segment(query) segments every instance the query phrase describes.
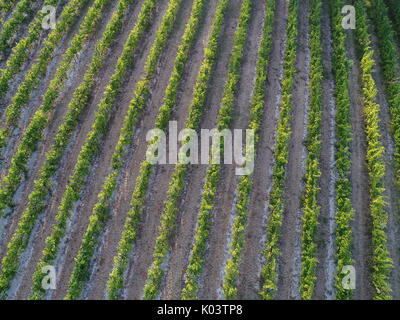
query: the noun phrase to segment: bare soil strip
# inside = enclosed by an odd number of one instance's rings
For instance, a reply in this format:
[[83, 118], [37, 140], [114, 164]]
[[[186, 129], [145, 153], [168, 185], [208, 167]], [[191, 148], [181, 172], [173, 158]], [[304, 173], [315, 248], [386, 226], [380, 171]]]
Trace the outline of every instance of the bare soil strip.
[[360, 86], [360, 69], [355, 46], [354, 35], [349, 32], [347, 41], [347, 45], [349, 57], [353, 62], [350, 75], [349, 83], [349, 87], [351, 103], [351, 117], [353, 137], [351, 144], [351, 171], [352, 193], [351, 199], [355, 212], [355, 219], [353, 224], [354, 240], [354, 255], [356, 274], [356, 280], [355, 299], [372, 299], [371, 275], [370, 264], [372, 243], [370, 225], [371, 223], [369, 205], [370, 201], [369, 192], [369, 183], [366, 160], [366, 138], [364, 128], [364, 119], [362, 98], [362, 94]]
[[300, 243], [301, 229], [301, 219], [302, 215], [301, 202], [304, 189], [303, 177], [305, 172], [304, 166], [306, 154], [305, 144], [307, 125], [307, 115], [309, 95], [309, 70], [310, 60], [309, 37], [309, 2], [305, 0], [300, 8], [299, 17], [299, 26], [298, 53], [296, 65], [297, 73], [295, 77], [295, 86], [292, 97], [293, 110], [292, 121], [292, 133], [289, 152], [289, 160], [287, 168], [286, 192], [285, 199], [286, 206], [283, 219], [282, 230], [282, 235], [280, 243], [281, 251], [278, 285], [278, 299], [300, 299], [299, 288], [299, 283], [301, 263], [301, 247]]
[[260, 144], [255, 161], [253, 189], [251, 199], [249, 205], [248, 225], [246, 233], [246, 242], [243, 254], [243, 260], [239, 272], [238, 299], [259, 299], [258, 295], [260, 284], [261, 259], [263, 246], [265, 242], [266, 220], [268, 197], [272, 180], [272, 172], [274, 161], [274, 154], [273, 152], [278, 115], [278, 107], [281, 101], [281, 83], [283, 75], [283, 67], [282, 62], [285, 51], [286, 37], [285, 39], [288, 9], [286, 1], [278, 1], [276, 10], [275, 27], [272, 37], [272, 48], [269, 67], [268, 68], [268, 85], [266, 89], [266, 94], [265, 109], [263, 121], [263, 129], [260, 133]]
[[315, 299], [319, 300], [326, 299], [330, 300], [334, 299], [334, 278], [336, 270], [335, 255], [335, 214], [336, 210], [335, 201], [335, 183], [336, 179], [335, 160], [335, 126], [336, 108], [334, 96], [335, 85], [332, 67], [332, 36], [331, 31], [329, 5], [327, 1], [323, 1], [322, 23], [323, 59], [324, 74], [323, 87], [323, 103], [321, 147], [321, 177], [319, 201], [321, 208], [317, 238], [319, 246], [317, 256], [319, 263], [317, 270], [317, 279], [315, 291]]
[[[167, 279], [163, 297], [165, 299], [178, 299], [184, 286], [184, 274], [189, 261], [190, 252], [194, 241], [193, 236], [197, 221], [197, 217], [201, 200], [201, 192], [198, 190], [203, 190], [204, 184], [203, 179], [198, 179], [199, 171], [204, 178], [206, 168], [202, 168], [203, 170], [197, 170], [191, 178], [193, 182], [189, 186], [182, 205], [182, 217], [180, 223], [177, 228], [175, 243], [171, 256]], [[261, 36], [264, 12], [264, 1], [256, 1], [253, 6], [249, 34], [246, 50], [244, 56], [241, 79], [239, 86], [235, 113], [232, 128], [237, 129], [245, 129], [248, 122], [249, 110], [252, 92], [254, 87], [254, 83], [258, 49]], [[225, 219], [229, 216], [236, 185], [235, 166], [230, 165], [225, 167], [224, 173], [220, 181], [221, 190], [219, 190], [214, 214], [220, 216]], [[226, 234], [220, 230], [219, 235], [221, 237], [217, 242], [211, 243], [210, 241], [209, 248], [226, 244]]]

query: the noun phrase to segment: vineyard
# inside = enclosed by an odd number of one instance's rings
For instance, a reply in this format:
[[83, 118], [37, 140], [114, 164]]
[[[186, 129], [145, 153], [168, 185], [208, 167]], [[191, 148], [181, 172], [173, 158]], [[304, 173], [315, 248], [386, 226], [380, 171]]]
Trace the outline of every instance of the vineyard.
[[[288, 300], [381, 300], [400, 299], [400, 0], [0, 0], [0, 300], [96, 300], [100, 299], [145, 300], [243, 299]], [[234, 132], [234, 157], [242, 155], [241, 167], [252, 168], [239, 174], [237, 163], [194, 162], [191, 140], [193, 132], [200, 137], [206, 128], [223, 136], [204, 152], [212, 159], [221, 159], [231, 150], [226, 134]], [[161, 144], [166, 143], [166, 163], [154, 163], [148, 156], [152, 152], [162, 159]], [[155, 130], [165, 133], [168, 140], [148, 135]], [[180, 152], [172, 154], [174, 134]], [[235, 133], [244, 132], [238, 149]], [[169, 131], [175, 123], [177, 132]]]

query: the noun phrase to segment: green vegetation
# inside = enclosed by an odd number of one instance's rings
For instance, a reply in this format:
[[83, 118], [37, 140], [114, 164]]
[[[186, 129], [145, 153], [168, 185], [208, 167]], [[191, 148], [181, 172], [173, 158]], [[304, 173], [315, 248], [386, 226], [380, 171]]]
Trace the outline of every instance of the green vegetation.
[[19, 0], [0, 0], [0, 22], [3, 23], [3, 20], [8, 13], [12, 10], [15, 5]]
[[[390, 11], [394, 29], [396, 32], [398, 38], [397, 38], [400, 42], [400, 2], [397, 0], [386, 0], [386, 2]], [[387, 11], [383, 8], [383, 4], [382, 1], [377, 1], [377, 3], [379, 7], [377, 12], [380, 16], [383, 12]], [[375, 3], [370, 3], [373, 4]]]

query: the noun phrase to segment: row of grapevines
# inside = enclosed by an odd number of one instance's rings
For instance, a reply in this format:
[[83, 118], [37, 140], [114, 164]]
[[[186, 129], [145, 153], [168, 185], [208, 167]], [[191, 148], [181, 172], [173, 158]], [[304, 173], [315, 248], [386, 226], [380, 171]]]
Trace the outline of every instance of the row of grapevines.
[[[42, 23], [43, 17], [44, 19], [44, 14], [40, 12], [34, 20], [29, 26], [27, 36], [19, 41], [15, 46], [11, 54], [8, 58], [6, 65], [0, 72], [0, 98], [3, 98], [6, 94], [9, 88], [9, 83], [21, 70], [22, 66], [29, 58], [30, 50], [34, 47], [34, 43], [39, 40], [43, 30]], [[58, 4], [61, 0], [46, 0], [44, 4], [54, 6]]]
[[384, 196], [385, 187], [383, 181], [385, 173], [385, 169], [384, 156], [385, 150], [381, 140], [381, 134], [379, 126], [380, 106], [376, 102], [377, 90], [375, 82], [373, 77], [374, 67], [376, 63], [373, 57], [374, 51], [371, 47], [371, 38], [368, 32], [368, 26], [367, 15], [363, 0], [356, 0], [357, 18], [358, 25], [356, 31], [356, 35], [357, 41], [362, 53], [361, 66], [363, 100], [365, 119], [365, 128], [367, 140], [367, 165], [369, 173], [370, 209], [372, 220], [372, 280], [375, 290], [374, 299], [391, 299], [391, 285], [389, 280], [392, 266], [392, 261], [388, 248], [388, 243], [386, 231], [388, 218]]
[[400, 39], [400, 2], [397, 0], [386, 0], [388, 6], [391, 12], [391, 15], [393, 23], [394, 29], [397, 33], [398, 39]]
[[310, 50], [311, 54], [310, 73], [310, 106], [308, 118], [307, 133], [307, 151], [306, 168], [304, 180], [305, 184], [302, 207], [303, 210], [301, 244], [302, 250], [301, 259], [302, 263], [300, 281], [300, 292], [302, 299], [310, 300], [313, 296], [316, 280], [316, 270], [318, 262], [316, 257], [317, 245], [316, 235], [320, 210], [318, 202], [319, 189], [319, 184], [321, 173], [320, 164], [321, 142], [322, 106], [322, 84], [323, 76], [322, 53], [321, 30], [321, 0], [311, 0], [310, 24]]
[[342, 9], [345, 4], [343, 0], [330, 1], [332, 37], [333, 39], [332, 65], [335, 81], [335, 86], [334, 93], [336, 108], [336, 135], [335, 158], [337, 176], [336, 183], [336, 199], [335, 203], [336, 207], [336, 228], [335, 232], [336, 238], [336, 260], [337, 266], [335, 279], [336, 295], [336, 299], [343, 300], [347, 300], [352, 298], [352, 291], [344, 289], [341, 283], [341, 274], [344, 266], [354, 264], [352, 250], [353, 238], [351, 224], [354, 217], [354, 211], [350, 198], [352, 187], [350, 179], [351, 162], [350, 145], [352, 137], [350, 115], [350, 108], [351, 104], [349, 92], [349, 81], [351, 65], [347, 55], [346, 42], [346, 33], [342, 26], [343, 15], [342, 14]]
[[71, 41], [70, 46], [63, 55], [62, 60], [56, 71], [55, 75], [43, 97], [42, 104], [35, 113], [24, 133], [16, 152], [12, 158], [10, 168], [3, 178], [0, 190], [0, 216], [4, 214], [4, 208], [12, 206], [12, 199], [27, 171], [26, 167], [29, 160], [36, 149], [43, 136], [43, 133], [49, 121], [50, 113], [53, 109], [56, 101], [62, 92], [62, 89], [68, 77], [68, 73], [73, 67], [74, 61], [83, 48], [86, 42], [96, 31], [100, 20], [105, 9], [110, 0], [96, 0], [88, 12], [83, 21], [78, 32]]
[[388, 16], [388, 9], [382, 0], [367, 1], [369, 9], [370, 16], [373, 20], [375, 25], [375, 29], [379, 38], [378, 44], [384, 80], [385, 80], [387, 97], [390, 106], [391, 122], [396, 149], [395, 157], [397, 163], [396, 168], [398, 184], [400, 185], [400, 74], [400, 62], [397, 50], [396, 49], [394, 31]]
[[9, 40], [23, 25], [33, 13], [33, 5], [35, 5], [36, 0], [23, 0], [17, 4], [16, 8], [13, 13], [12, 17], [5, 22], [2, 29], [0, 31], [0, 53], [4, 54], [6, 50], [10, 48]]
[[[253, 176], [245, 175], [240, 178], [237, 188], [237, 200], [235, 206], [237, 216], [234, 221], [232, 232], [232, 239], [230, 245], [230, 254], [231, 258], [227, 262], [223, 287], [225, 298], [234, 300], [237, 296], [237, 282], [243, 249], [245, 244], [245, 240], [244, 235], [247, 228], [248, 208], [253, 187]], [[255, 148], [254, 153], [256, 153], [258, 142], [260, 138], [260, 129], [262, 125], [265, 106], [266, 91], [265, 90], [267, 83], [267, 69], [269, 65], [270, 58], [270, 54], [272, 47], [272, 36], [276, 4], [276, 0], [266, 0], [266, 6], [265, 19], [256, 72], [256, 80], [251, 105], [251, 116], [248, 128], [254, 130], [255, 136]]]
[[[198, 279], [202, 270], [204, 259], [204, 253], [208, 239], [211, 215], [214, 205], [216, 190], [220, 179], [222, 167], [220, 164], [213, 164], [209, 166], [206, 174], [201, 203], [198, 216], [198, 221], [195, 233], [195, 241], [192, 249], [188, 267], [186, 271], [185, 280], [185, 286], [182, 293], [182, 299], [196, 299], [198, 290]], [[252, 8], [252, 0], [245, 0], [242, 2], [238, 25], [235, 35], [233, 48], [228, 67], [228, 73], [218, 117], [218, 124], [217, 126], [219, 131], [229, 128], [235, 107], [235, 98], [241, 74], [241, 69], [244, 52], [249, 29], [249, 25]], [[219, 142], [221, 143], [212, 150], [213, 153], [224, 153], [223, 141]]]
[[[128, 4], [131, 0], [121, 1], [102, 37], [96, 45], [96, 52], [80, 86], [75, 91], [72, 99], [67, 108], [68, 110], [63, 123], [58, 130], [53, 144], [50, 150], [46, 153], [46, 158], [43, 165], [39, 171], [39, 175], [34, 184], [33, 189], [29, 196], [27, 205], [22, 215], [17, 228], [11, 240], [8, 245], [8, 250], [2, 262], [2, 267], [0, 275], [0, 292], [4, 295], [19, 266], [19, 259], [26, 247], [36, 221], [40, 213], [44, 211], [47, 206], [47, 200], [51, 192], [52, 179], [57, 170], [63, 154], [73, 133], [81, 112], [88, 103], [95, 83], [95, 77], [99, 75], [100, 70], [104, 66], [107, 54], [122, 26], [124, 14], [127, 10]], [[36, 143], [33, 139], [30, 143]]]
[[[147, 278], [144, 290], [144, 299], [155, 299], [159, 293], [161, 283], [164, 273], [161, 266], [169, 250], [169, 239], [176, 220], [176, 216], [179, 209], [179, 203], [184, 187], [184, 180], [188, 169], [188, 165], [178, 164], [176, 167], [171, 179], [166, 201], [164, 209], [161, 215], [161, 219], [158, 236], [156, 240], [155, 248], [153, 254], [153, 263], [148, 271]], [[218, 4], [209, 42], [205, 52], [205, 57], [201, 66], [200, 71], [194, 91], [194, 95], [186, 122], [186, 127], [195, 130], [199, 127], [204, 108], [207, 90], [209, 86], [209, 82], [216, 59], [218, 49], [220, 46], [220, 39], [227, 6], [229, 1], [221, 0]], [[133, 198], [133, 205], [135, 202], [135, 198]]]
[[[128, 74], [130, 68], [133, 64], [135, 56], [134, 54], [146, 32], [153, 22], [156, 5], [161, 0], [146, 0], [143, 4], [135, 25], [131, 31], [125, 44], [121, 55], [118, 60], [113, 74], [110, 79], [96, 113], [94, 122], [80, 153], [72, 175], [70, 179], [61, 201], [51, 235], [46, 240], [46, 244], [39, 262], [33, 276], [33, 293], [30, 299], [41, 299], [45, 293], [41, 287], [41, 283], [43, 278], [42, 267], [54, 262], [59, 252], [59, 245], [66, 233], [68, 220], [71, 214], [74, 203], [79, 200], [81, 192], [85, 184], [94, 160], [100, 151], [103, 138], [107, 132], [109, 119], [115, 108], [118, 96], [124, 85], [124, 80]], [[115, 34], [105, 42], [99, 45], [98, 50], [103, 52], [97, 58], [103, 64], [102, 56], [107, 52], [112, 40], [116, 37], [116, 33], [122, 26], [122, 16], [126, 9], [127, 2], [123, 1], [120, 5], [117, 15], [113, 16], [112, 23], [107, 31]], [[82, 97], [87, 104], [89, 96], [85, 97], [86, 91], [78, 92], [70, 110], [69, 121], [60, 129], [60, 134], [66, 136], [68, 141], [78, 120], [75, 116], [74, 110], [81, 112], [79, 102]], [[50, 151], [49, 156], [53, 157], [53, 152], [57, 152], [56, 158], [58, 163], [66, 146], [66, 142], [59, 140], [53, 151]], [[88, 72], [85, 77], [83, 84], [92, 89], [94, 84], [93, 80], [101, 68], [96, 68], [96, 73]], [[41, 199], [45, 199], [47, 195], [43, 194]], [[45, 179], [49, 181], [50, 174]], [[55, 172], [53, 168], [51, 175]], [[71, 128], [71, 121], [74, 125]]]
[[159, 28], [156, 35], [154, 43], [149, 55], [146, 60], [144, 74], [138, 83], [135, 90], [134, 97], [131, 102], [120, 134], [119, 140], [112, 158], [111, 172], [106, 178], [99, 196], [99, 202], [97, 202], [93, 210], [88, 227], [83, 237], [82, 243], [75, 259], [75, 264], [70, 279], [66, 299], [76, 299], [80, 297], [83, 288], [90, 274], [90, 266], [99, 236], [105, 226], [110, 208], [107, 204], [116, 188], [117, 178], [125, 158], [124, 155], [124, 150], [133, 141], [134, 128], [139, 119], [139, 116], [145, 107], [150, 95], [151, 83], [156, 73], [156, 69], [162, 53], [173, 30], [179, 10], [183, 0], [170, 0], [168, 8]]
[[275, 167], [273, 171], [273, 175], [272, 188], [270, 193], [269, 208], [269, 219], [267, 227], [267, 239], [266, 246], [263, 251], [266, 262], [261, 271], [262, 285], [260, 294], [263, 299], [270, 299], [274, 298], [277, 288], [278, 268], [278, 259], [280, 252], [279, 246], [280, 232], [284, 208], [284, 190], [286, 178], [286, 168], [288, 160], [288, 146], [291, 135], [292, 101], [291, 97], [294, 86], [294, 77], [296, 73], [296, 67], [295, 69], [298, 43], [298, 20], [299, 0], [293, 0], [289, 2], [289, 13], [287, 31], [287, 46], [283, 64], [284, 68], [284, 79], [282, 85], [282, 100], [280, 108], [280, 117], [278, 123], [276, 138], [275, 155]]
[[[43, 45], [34, 64], [25, 76], [23, 81], [18, 87], [17, 92], [14, 96], [10, 105], [8, 105], [5, 111], [5, 120], [0, 131], [0, 148], [4, 148], [9, 137], [18, 124], [17, 124], [20, 117], [22, 108], [26, 105], [29, 100], [31, 94], [39, 85], [43, 76], [46, 72], [50, 61], [53, 59], [56, 48], [65, 35], [72, 27], [78, 19], [82, 9], [88, 0], [72, 0], [65, 8], [56, 25], [56, 29], [51, 33]], [[0, 80], [0, 94], [5, 94], [8, 88], [9, 81], [15, 73], [15, 70], [7, 68], [2, 74]]]

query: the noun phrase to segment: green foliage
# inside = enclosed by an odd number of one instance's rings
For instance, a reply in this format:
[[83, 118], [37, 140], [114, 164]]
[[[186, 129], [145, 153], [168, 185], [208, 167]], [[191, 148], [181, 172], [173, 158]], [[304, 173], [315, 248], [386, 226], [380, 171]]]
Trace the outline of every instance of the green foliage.
[[14, 6], [18, 1], [19, 0], [0, 0], [0, 23], [3, 23], [3, 20], [8, 13], [12, 10]]
[[317, 278], [316, 273], [318, 262], [316, 257], [317, 247], [317, 241], [316, 236], [320, 207], [317, 201], [319, 192], [319, 183], [321, 174], [320, 163], [321, 140], [322, 104], [322, 82], [323, 76], [322, 53], [321, 28], [321, 0], [312, 0], [310, 4], [311, 9], [310, 18], [310, 50], [311, 54], [310, 75], [310, 108], [308, 117], [307, 136], [307, 150], [308, 152], [306, 161], [305, 188], [302, 207], [303, 209], [302, 228], [301, 243], [302, 251], [301, 258], [302, 264], [300, 280], [300, 291], [302, 299], [309, 300], [313, 298], [314, 291]]
[[[388, 18], [387, 14], [390, 14], [393, 26], [393, 28], [397, 35], [397, 38], [400, 42], [400, 2], [397, 0], [386, 0], [386, 1], [388, 8], [383, 8], [385, 7], [383, 2], [381, 1], [377, 1], [376, 5], [378, 5], [378, 10], [380, 11], [377, 11], [378, 15], [379, 16], [383, 18], [382, 22], [387, 26]], [[372, 1], [371, 4], [375, 5], [375, 1]], [[384, 12], [384, 16], [380, 15]], [[372, 17], [376, 19], [377, 16]], [[391, 34], [394, 31], [390, 31]], [[387, 9], [389, 9], [389, 13]]]

